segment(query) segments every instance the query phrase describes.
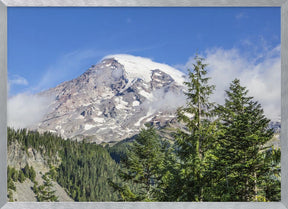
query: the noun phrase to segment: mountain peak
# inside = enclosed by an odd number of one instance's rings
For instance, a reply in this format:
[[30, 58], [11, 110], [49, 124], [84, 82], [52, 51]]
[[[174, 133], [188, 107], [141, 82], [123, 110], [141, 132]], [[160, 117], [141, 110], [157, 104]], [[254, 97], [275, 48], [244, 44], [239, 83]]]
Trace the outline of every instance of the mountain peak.
[[112, 59], [116, 60], [119, 64], [123, 65], [127, 74], [128, 80], [132, 80], [140, 78], [146, 82], [151, 82], [151, 77], [153, 70], [160, 70], [165, 73], [170, 75], [178, 85], [183, 85], [185, 74], [180, 71], [166, 64], [160, 63], [155, 62], [148, 58], [147, 58], [125, 54], [116, 54], [114, 55], [109, 55], [103, 58], [101, 62], [107, 62], [107, 60]]
[[94, 65], [80, 76], [70, 81], [65, 82], [43, 93], [45, 95], [54, 95], [55, 98], [49, 107], [50, 111], [45, 116], [38, 126], [39, 130], [49, 131], [59, 134], [65, 138], [71, 138], [79, 140], [85, 138], [98, 143], [104, 142], [117, 141], [131, 137], [139, 132], [140, 128], [144, 127], [145, 122], [152, 123], [162, 127], [175, 119], [175, 112], [177, 107], [185, 103], [183, 88], [184, 74], [174, 68], [164, 64], [154, 62], [150, 59], [128, 55], [111, 55], [102, 59], [98, 64]]

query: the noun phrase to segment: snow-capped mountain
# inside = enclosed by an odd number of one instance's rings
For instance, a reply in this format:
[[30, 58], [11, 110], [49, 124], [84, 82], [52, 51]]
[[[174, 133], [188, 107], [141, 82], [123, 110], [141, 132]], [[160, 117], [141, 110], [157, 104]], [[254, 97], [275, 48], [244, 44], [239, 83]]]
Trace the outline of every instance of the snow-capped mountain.
[[94, 65], [80, 76], [70, 81], [65, 82], [40, 94], [55, 98], [50, 106], [50, 110], [38, 126], [39, 130], [55, 132], [62, 135], [63, 137], [81, 140], [85, 138], [97, 143], [114, 141], [118, 141], [134, 135], [138, 133], [141, 127], [148, 122], [161, 126], [171, 121], [175, 120], [175, 109], [185, 103], [185, 97], [183, 93], [183, 84], [185, 77], [183, 73], [167, 65], [154, 62], [149, 59], [145, 58], [128, 55], [111, 55], [102, 59], [98, 64]]

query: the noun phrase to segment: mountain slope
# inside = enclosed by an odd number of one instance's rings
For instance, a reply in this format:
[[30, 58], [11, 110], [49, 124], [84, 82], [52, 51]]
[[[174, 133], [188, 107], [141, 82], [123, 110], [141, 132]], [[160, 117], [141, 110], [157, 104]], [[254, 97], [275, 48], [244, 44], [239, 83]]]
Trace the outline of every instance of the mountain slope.
[[[7, 162], [9, 167], [15, 169], [18, 171], [23, 170], [26, 165], [32, 166], [35, 171], [35, 175], [36, 173], [35, 179], [38, 184], [42, 186], [44, 181], [42, 175], [50, 171], [47, 161], [43, 155], [37, 150], [30, 147], [27, 151], [24, 150], [22, 145], [17, 141], [10, 142], [11, 138], [9, 138], [8, 153], [8, 158]], [[13, 199], [13, 201], [28, 202], [33, 202], [37, 200], [36, 196], [37, 196], [33, 190], [34, 182], [27, 178], [24, 182], [15, 181], [15, 191], [11, 190]], [[55, 191], [55, 195], [57, 196], [59, 201], [64, 202], [69, 201], [73, 201], [71, 197], [69, 197], [65, 190], [55, 181], [52, 180], [52, 190]]]
[[[8, 128], [8, 167], [7, 171], [8, 187], [8, 197], [10, 201], [36, 201], [53, 201], [74, 201], [118, 201], [118, 196], [109, 185], [108, 179], [118, 183], [120, 178], [116, 175], [119, 167], [111, 157], [106, 147], [92, 143], [86, 143], [67, 140], [48, 132], [42, 133], [35, 131], [29, 131], [25, 129], [19, 130]], [[20, 192], [25, 192], [24, 196]]]
[[50, 106], [50, 110], [38, 126], [37, 130], [49, 131], [60, 134], [62, 137], [80, 140], [84, 138], [97, 143], [105, 142], [118, 141], [132, 136], [138, 133], [141, 127], [148, 122], [161, 126], [165, 125], [175, 118], [174, 114], [177, 107], [183, 105], [185, 101], [183, 90], [184, 74], [177, 70], [167, 65], [153, 62], [150, 59], [128, 55], [112, 55], [105, 58], [99, 63], [90, 68], [79, 77], [61, 84], [56, 87], [41, 93], [41, 95], [47, 96], [55, 98]]

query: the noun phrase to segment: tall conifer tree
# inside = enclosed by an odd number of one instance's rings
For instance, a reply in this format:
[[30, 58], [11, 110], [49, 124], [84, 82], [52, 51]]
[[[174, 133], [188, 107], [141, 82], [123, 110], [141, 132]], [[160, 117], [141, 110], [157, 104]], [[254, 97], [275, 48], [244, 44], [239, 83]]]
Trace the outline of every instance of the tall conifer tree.
[[219, 137], [217, 149], [214, 150], [215, 161], [213, 170], [216, 177], [214, 191], [214, 195], [211, 195], [215, 201], [258, 201], [264, 197], [260, 198], [261, 188], [260, 184], [272, 177], [266, 174], [272, 172], [271, 161], [275, 156], [267, 154], [269, 148], [264, 145], [273, 137], [273, 130], [268, 128], [269, 121], [265, 116], [260, 104], [256, 101], [253, 101], [253, 97], [248, 96], [248, 91], [245, 87], [241, 86], [239, 80], [235, 79], [231, 84], [229, 90], [226, 91], [227, 97], [224, 106], [219, 106], [219, 115], [222, 122], [222, 136]]
[[180, 161], [180, 170], [178, 178], [180, 184], [178, 189], [179, 195], [178, 200], [183, 201], [204, 201], [205, 186], [207, 186], [206, 176], [205, 176], [207, 164], [206, 160], [209, 155], [211, 149], [213, 149], [213, 143], [215, 139], [216, 130], [216, 126], [214, 122], [212, 122], [214, 104], [209, 101], [209, 97], [213, 92], [215, 86], [208, 84], [209, 79], [206, 68], [207, 64], [204, 63], [204, 59], [196, 55], [193, 71], [189, 70], [188, 71], [189, 80], [184, 83], [187, 87], [187, 91], [185, 94], [187, 97], [187, 103], [185, 107], [182, 107], [177, 110], [177, 117], [180, 122], [184, 123], [185, 127], [184, 130], [179, 130], [176, 139], [176, 151]]
[[[113, 182], [110, 182], [116, 191], [118, 191], [123, 201], [156, 201], [160, 189], [159, 188], [161, 182], [162, 176], [161, 171], [163, 169], [165, 162], [164, 160], [165, 156], [165, 143], [161, 143], [158, 135], [153, 127], [149, 127], [146, 129], [142, 129], [139, 134], [131, 145], [128, 149], [127, 155], [121, 162], [123, 167], [119, 171], [119, 177], [123, 180], [123, 184], [117, 184]], [[132, 181], [135, 187], [136, 188], [130, 188]]]

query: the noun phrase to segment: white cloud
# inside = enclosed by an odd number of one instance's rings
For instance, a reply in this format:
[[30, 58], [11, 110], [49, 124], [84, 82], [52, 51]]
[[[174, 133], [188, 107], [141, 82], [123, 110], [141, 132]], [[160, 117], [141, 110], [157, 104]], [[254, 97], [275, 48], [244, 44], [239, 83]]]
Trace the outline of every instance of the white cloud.
[[112, 49], [103, 50], [95, 50], [93, 49], [77, 50], [65, 54], [59, 57], [59, 59], [55, 61], [49, 66], [45, 66], [40, 70], [44, 72], [42, 76], [38, 76], [40, 77], [39, 81], [30, 88], [30, 91], [35, 92], [39, 92], [56, 86], [65, 81], [73, 79], [79, 76], [90, 67], [95, 64], [100, 60], [107, 54], [113, 54], [130, 53], [149, 50], [161, 47], [163, 47], [163, 44], [156, 44], [142, 48], [117, 49], [111, 50]]
[[[7, 107], [8, 109], [8, 125], [17, 129], [20, 128], [27, 128], [32, 126], [36, 124], [42, 120], [45, 113], [47, 113], [49, 104], [53, 100], [33, 93], [41, 91], [54, 87], [64, 81], [72, 79], [79, 75], [75, 75], [79, 70], [79, 74], [83, 73], [84, 70], [82, 66], [88, 59], [92, 59], [98, 56], [99, 52], [91, 50], [86, 50], [84, 51], [77, 51], [70, 53], [68, 53], [59, 58], [58, 62], [56, 62], [52, 65], [46, 69], [44, 74], [37, 84], [35, 86], [29, 87], [29, 90], [23, 93], [19, 93], [9, 98], [8, 99]], [[29, 84], [27, 80], [23, 77], [16, 75], [12, 75], [8, 82], [8, 92], [13, 85], [23, 85], [27, 86]], [[97, 61], [95, 59], [95, 64]]]
[[7, 90], [8, 96], [11, 90], [13, 90], [14, 87], [19, 86], [28, 86], [29, 84], [27, 80], [25, 80], [27, 79], [18, 75], [11, 75], [13, 76], [8, 75]]
[[14, 75], [10, 78], [9, 79], [9, 85], [22, 85], [27, 86], [29, 84], [27, 80], [25, 78], [18, 75]]
[[179, 92], [175, 91], [170, 91], [166, 92], [164, 88], [160, 88], [162, 89], [155, 90], [153, 93], [152, 101], [147, 100], [143, 103], [142, 107], [146, 108], [151, 109], [152, 112], [155, 113], [158, 111], [162, 112], [163, 111], [167, 111], [175, 112], [177, 108], [186, 104], [186, 96], [183, 94]]
[[34, 95], [27, 93], [22, 93], [8, 99], [8, 126], [12, 127], [16, 129], [23, 128], [27, 128], [32, 126], [40, 122], [44, 115], [48, 110], [50, 102], [51, 102], [50, 98], [45, 97], [36, 95]]
[[[236, 49], [224, 50], [226, 49], [217, 48], [206, 51], [205, 61], [207, 64], [208, 76], [211, 77], [211, 84], [216, 85], [216, 89], [211, 99], [220, 104], [224, 102], [225, 90], [227, 90], [232, 80], [236, 78], [240, 79], [241, 85], [247, 87], [250, 96], [253, 96], [255, 100], [259, 101], [263, 108], [267, 117], [273, 120], [278, 119], [281, 113], [281, 68], [280, 45], [262, 54], [261, 59], [255, 59], [247, 57], [240, 53], [240, 51]], [[194, 61], [194, 58], [190, 58], [184, 67], [189, 68]]]

